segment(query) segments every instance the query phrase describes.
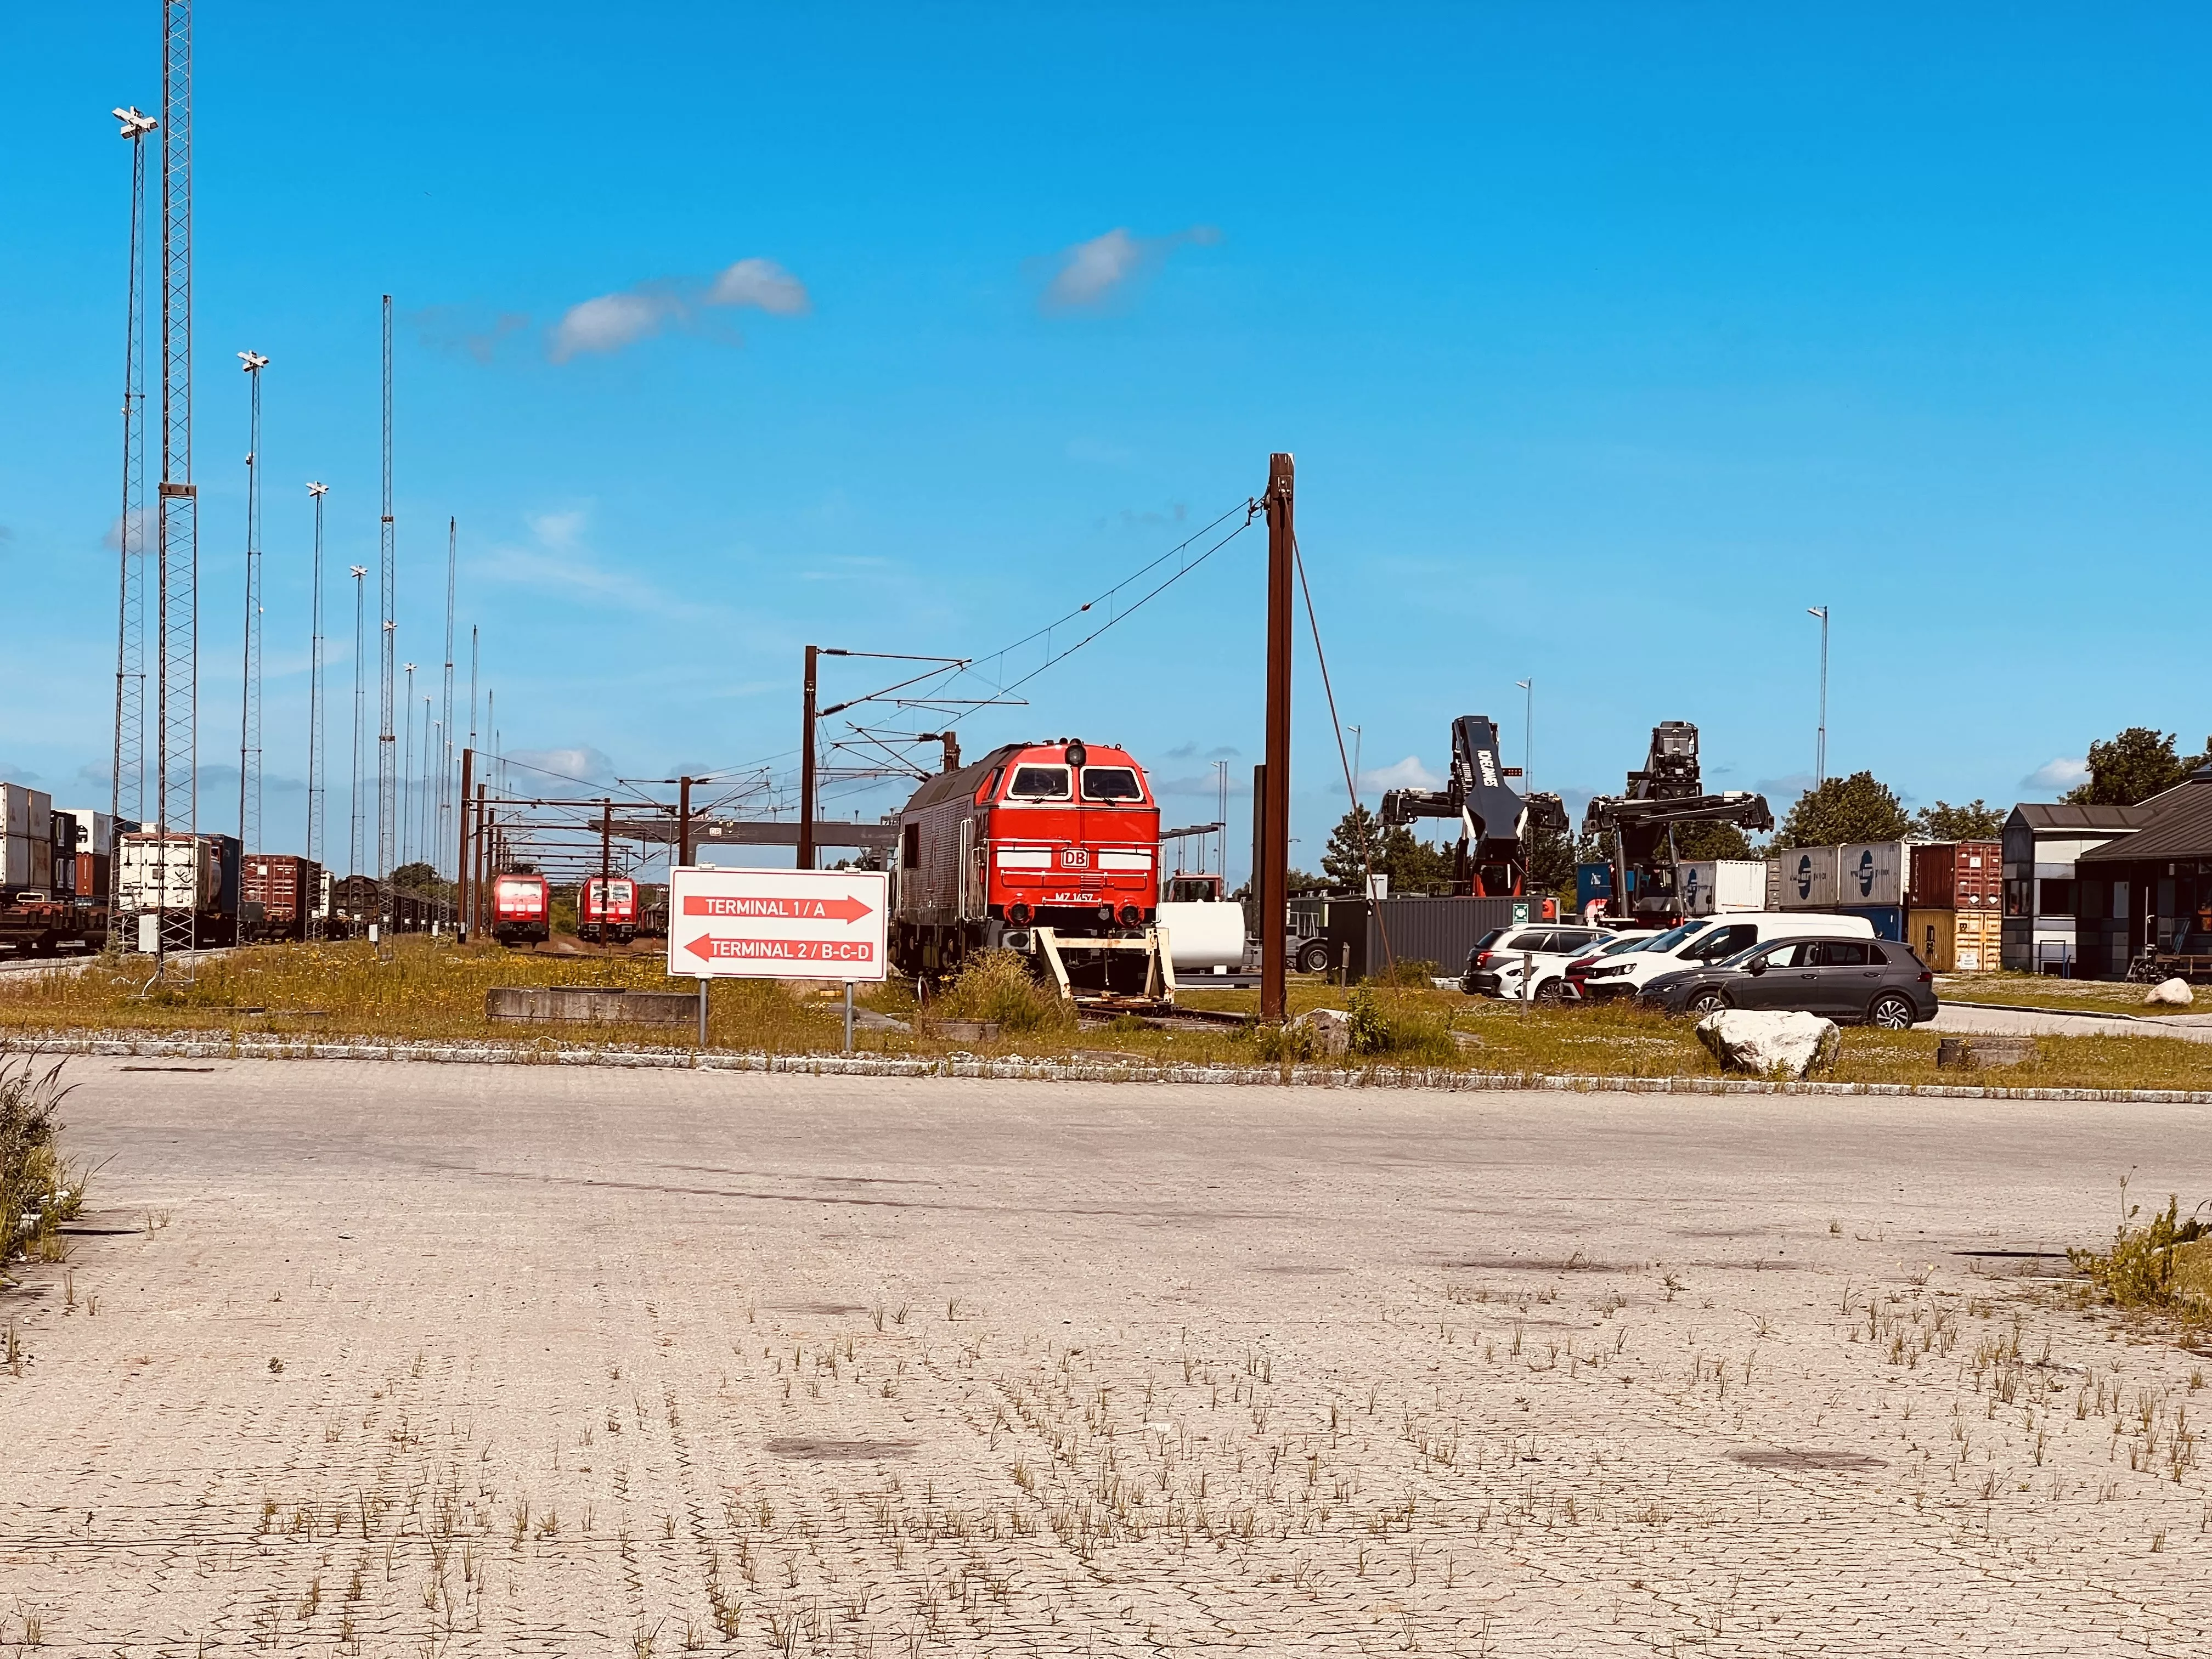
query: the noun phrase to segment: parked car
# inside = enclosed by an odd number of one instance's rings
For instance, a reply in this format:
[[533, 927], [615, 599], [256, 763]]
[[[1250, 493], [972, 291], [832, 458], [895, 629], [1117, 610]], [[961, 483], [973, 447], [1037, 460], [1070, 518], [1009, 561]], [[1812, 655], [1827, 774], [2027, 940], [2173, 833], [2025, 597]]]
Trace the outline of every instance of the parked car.
[[1530, 956], [1530, 977], [1539, 1000], [1546, 1000], [1545, 985], [1562, 974], [1567, 963], [1609, 937], [1604, 930], [1592, 926], [1547, 922], [1496, 928], [1484, 934], [1469, 953], [1461, 986], [1469, 994], [1518, 999], [1524, 955]]
[[1763, 912], [1729, 914], [1689, 920], [1647, 940], [1639, 949], [1587, 963], [1579, 960], [1569, 964], [1569, 978], [1584, 997], [1597, 1000], [1634, 996], [1659, 975], [1725, 959], [1753, 946], [1784, 938], [1826, 937], [1873, 939], [1873, 925], [1863, 917], [1803, 913]]
[[[1646, 942], [1658, 936], [1660, 930], [1654, 928], [1635, 928], [1618, 931], [1561, 963], [1553, 998], [1560, 1000], [1581, 1000], [1585, 996], [1577, 970], [1583, 973], [1602, 958], [1639, 951]], [[1545, 1000], [1546, 985], [1538, 986], [1539, 1000]]]
[[1841, 1024], [1867, 1023], [1888, 1030], [1903, 1030], [1933, 1018], [1939, 1009], [1933, 974], [1905, 945], [1896, 942], [1825, 937], [1797, 937], [1766, 941], [1723, 960], [1666, 973], [1648, 982], [1640, 994], [1642, 1002], [1672, 1014], [1702, 1016], [1725, 1008], [1799, 1011], [1819, 1014]]

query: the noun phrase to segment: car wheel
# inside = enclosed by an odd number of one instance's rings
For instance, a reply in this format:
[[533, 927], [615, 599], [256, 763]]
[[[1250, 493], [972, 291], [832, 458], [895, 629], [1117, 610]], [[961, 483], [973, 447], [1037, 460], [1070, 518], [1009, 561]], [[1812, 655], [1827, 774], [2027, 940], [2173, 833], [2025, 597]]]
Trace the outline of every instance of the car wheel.
[[1908, 999], [1894, 992], [1879, 996], [1872, 1005], [1869, 1015], [1870, 1023], [1880, 1029], [1895, 1030], [1910, 1030], [1915, 1022], [1915, 1010]]
[[1535, 993], [1535, 999], [1540, 1004], [1559, 1004], [1567, 1000], [1567, 991], [1565, 981], [1555, 977], [1540, 983]]
[[1303, 971], [1314, 974], [1325, 973], [1330, 966], [1330, 953], [1327, 944], [1313, 943], [1301, 948], [1297, 957], [1297, 966]]
[[1725, 995], [1718, 989], [1705, 989], [1694, 994], [1686, 1003], [1686, 1012], [1692, 1017], [1700, 1018], [1727, 1008], [1729, 1005]]

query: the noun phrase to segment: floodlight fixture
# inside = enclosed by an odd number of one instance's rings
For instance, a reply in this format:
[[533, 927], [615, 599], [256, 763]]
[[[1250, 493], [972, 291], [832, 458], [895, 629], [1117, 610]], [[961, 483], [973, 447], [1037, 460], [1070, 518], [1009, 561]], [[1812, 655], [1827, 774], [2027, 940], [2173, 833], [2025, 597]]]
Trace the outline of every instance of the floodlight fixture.
[[235, 354], [241, 360], [242, 371], [252, 374], [267, 366], [270, 360], [264, 356], [248, 349]]
[[159, 127], [158, 119], [145, 114], [132, 106], [112, 110], [111, 114], [121, 123], [118, 136], [134, 139], [142, 139]]
[[319, 482], [310, 482], [305, 486], [312, 498], [319, 498], [327, 493], [328, 486], [325, 483]]

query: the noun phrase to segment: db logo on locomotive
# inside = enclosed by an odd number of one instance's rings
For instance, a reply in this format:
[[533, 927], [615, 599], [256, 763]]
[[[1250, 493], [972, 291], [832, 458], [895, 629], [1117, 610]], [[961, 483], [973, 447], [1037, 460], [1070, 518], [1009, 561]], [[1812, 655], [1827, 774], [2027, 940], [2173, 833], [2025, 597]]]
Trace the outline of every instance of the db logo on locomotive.
[[1066, 868], [1088, 868], [1090, 862], [1090, 851], [1085, 848], [1068, 847], [1060, 849], [1060, 864]]

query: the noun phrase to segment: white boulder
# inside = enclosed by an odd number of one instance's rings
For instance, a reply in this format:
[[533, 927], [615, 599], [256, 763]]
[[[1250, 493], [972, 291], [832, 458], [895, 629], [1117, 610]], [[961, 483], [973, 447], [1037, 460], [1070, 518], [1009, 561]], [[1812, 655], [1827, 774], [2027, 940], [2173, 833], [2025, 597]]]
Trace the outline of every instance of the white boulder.
[[2169, 978], [2148, 989], [2142, 997], [2143, 1003], [2148, 1006], [2188, 1006], [2193, 1002], [2193, 990], [2187, 981], [2178, 976]]
[[1319, 1007], [1291, 1022], [1289, 1030], [1310, 1032], [1314, 1053], [1326, 1057], [1341, 1057], [1349, 1052], [1351, 1017], [1346, 1011]]
[[1839, 1042], [1838, 1027], [1828, 1019], [1807, 1012], [1723, 1009], [1698, 1022], [1696, 1035], [1727, 1070], [1797, 1079], [1833, 1062]]

